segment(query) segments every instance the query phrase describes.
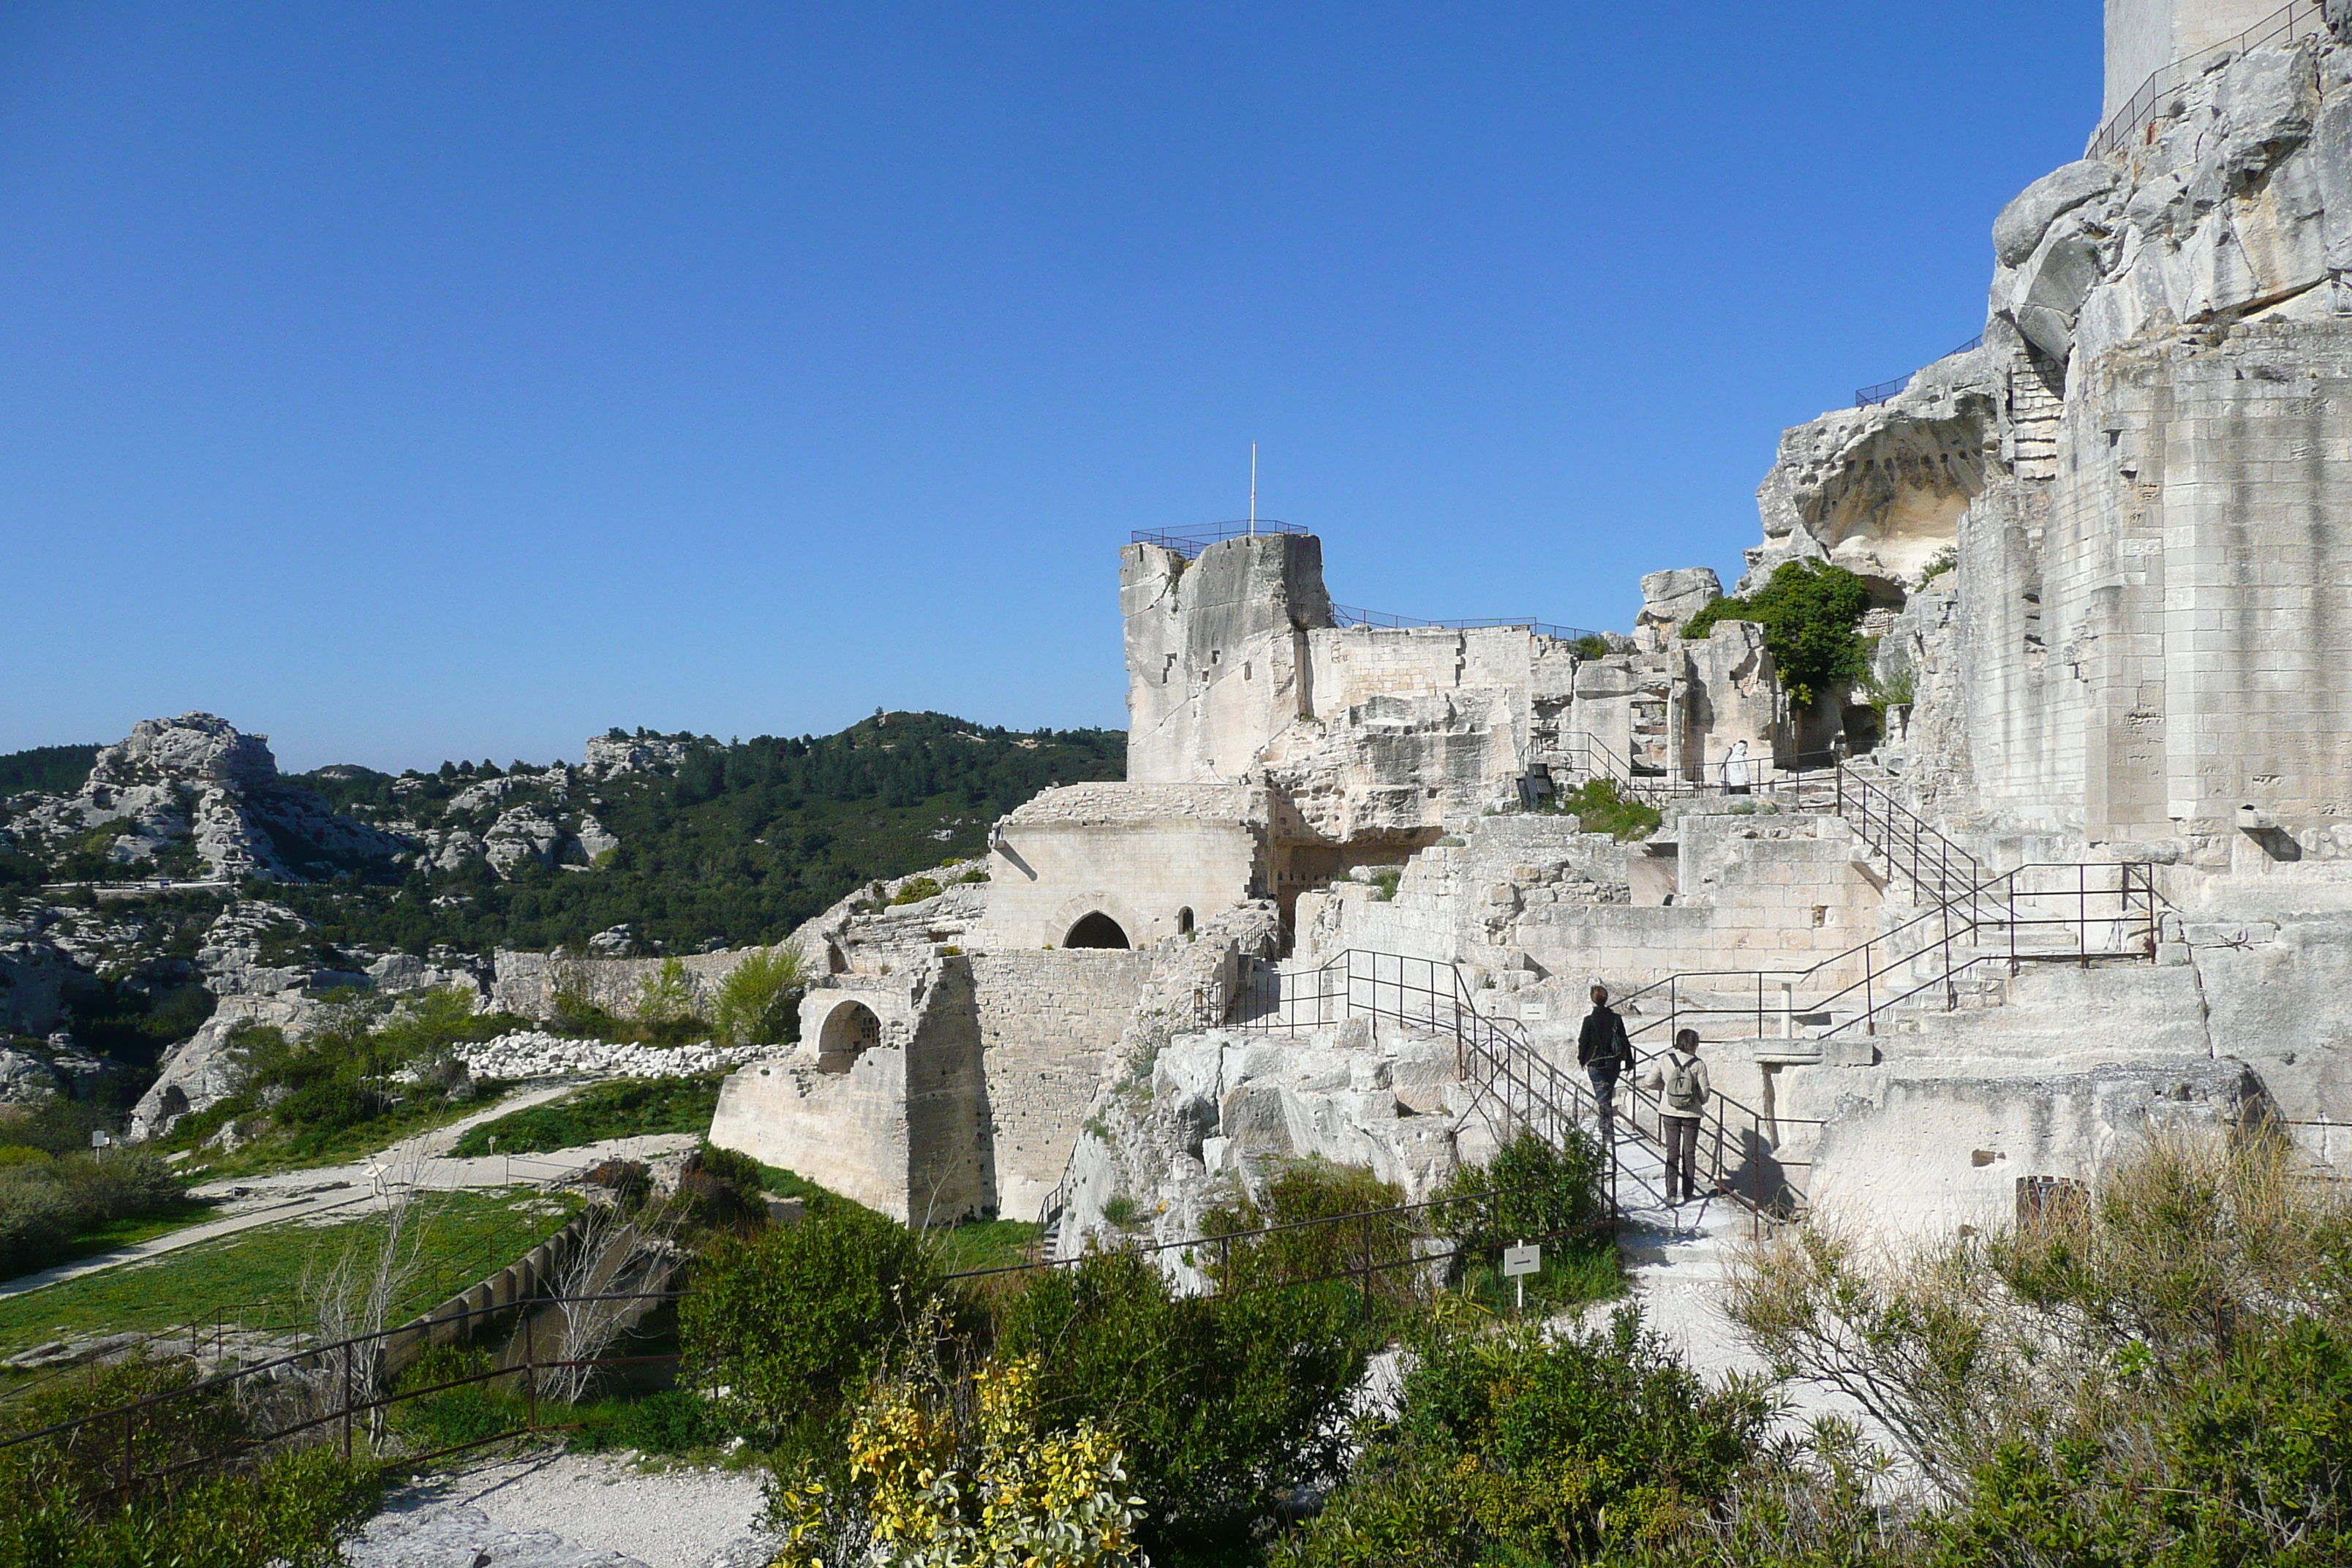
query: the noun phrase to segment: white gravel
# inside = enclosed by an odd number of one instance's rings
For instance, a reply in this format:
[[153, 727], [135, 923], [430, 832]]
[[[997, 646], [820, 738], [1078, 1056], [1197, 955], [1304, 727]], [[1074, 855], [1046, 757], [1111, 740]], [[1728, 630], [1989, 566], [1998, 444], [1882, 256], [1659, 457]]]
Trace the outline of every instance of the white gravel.
[[668, 1047], [572, 1039], [540, 1030], [509, 1032], [486, 1042], [458, 1046], [455, 1052], [475, 1078], [518, 1080], [580, 1073], [635, 1077], [693, 1076], [782, 1053], [786, 1047], [772, 1046], [719, 1047], [708, 1042]]
[[351, 1568], [757, 1568], [769, 1562], [780, 1542], [756, 1528], [763, 1505], [761, 1471], [686, 1468], [646, 1471], [626, 1456], [550, 1455], [420, 1481], [390, 1494], [383, 1508], [345, 1550]]

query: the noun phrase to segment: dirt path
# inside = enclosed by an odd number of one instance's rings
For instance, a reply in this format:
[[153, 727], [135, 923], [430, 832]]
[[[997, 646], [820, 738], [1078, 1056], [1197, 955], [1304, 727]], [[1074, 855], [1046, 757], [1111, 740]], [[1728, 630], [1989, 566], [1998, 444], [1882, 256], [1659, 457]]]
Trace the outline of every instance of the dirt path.
[[0, 1284], [2, 1299], [280, 1221], [330, 1215], [350, 1217], [384, 1205], [394, 1192], [494, 1189], [516, 1184], [553, 1185], [612, 1158], [647, 1159], [689, 1148], [698, 1141], [694, 1134], [662, 1134], [608, 1140], [576, 1149], [538, 1154], [457, 1159], [446, 1153], [466, 1131], [486, 1121], [559, 1098], [581, 1086], [573, 1080], [532, 1086], [452, 1123], [415, 1135], [365, 1159], [346, 1163], [203, 1184], [190, 1189], [196, 1195], [224, 1199], [218, 1217]]

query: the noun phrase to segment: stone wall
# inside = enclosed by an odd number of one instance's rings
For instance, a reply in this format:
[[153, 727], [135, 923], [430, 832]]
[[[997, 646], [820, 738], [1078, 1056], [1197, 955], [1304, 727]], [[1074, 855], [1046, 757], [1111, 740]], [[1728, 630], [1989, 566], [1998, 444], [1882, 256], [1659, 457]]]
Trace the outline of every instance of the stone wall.
[[1152, 958], [1148, 952], [1059, 949], [975, 954], [971, 961], [978, 1026], [991, 1115], [998, 1209], [1006, 1218], [1034, 1219], [1044, 1197], [1059, 1181], [1079, 1133], [1105, 1053], [1119, 1037], [1152, 971]]
[[[667, 961], [661, 958], [582, 958], [560, 954], [502, 950], [498, 952], [489, 998], [489, 1009], [542, 1020], [552, 1016], [554, 991], [560, 984], [574, 984], [591, 1003], [619, 1017], [632, 1016], [647, 984], [657, 977]], [[678, 959], [698, 998], [707, 1003], [728, 975], [755, 949], [742, 949], [682, 956]]]
[[1119, 926], [1131, 947], [1182, 935], [1188, 910], [1193, 928], [1266, 887], [1272, 875], [1266, 842], [1270, 808], [1265, 789], [1241, 785], [1156, 785], [1095, 784], [1045, 792], [1001, 821], [992, 840], [988, 917], [975, 942], [992, 949], [1034, 949], [1065, 944], [1075, 923], [1090, 913], [1105, 913]]

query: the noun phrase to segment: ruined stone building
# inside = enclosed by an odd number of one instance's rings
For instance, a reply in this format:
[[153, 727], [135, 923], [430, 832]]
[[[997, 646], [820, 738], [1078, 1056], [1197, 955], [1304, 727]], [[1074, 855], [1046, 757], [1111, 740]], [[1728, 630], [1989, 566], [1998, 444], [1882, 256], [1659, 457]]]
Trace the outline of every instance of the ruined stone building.
[[[1780, 1211], [1811, 1204], [1902, 1226], [2005, 1213], [2025, 1184], [2073, 1178], [2151, 1123], [2274, 1119], [2323, 1161], [2352, 1154], [2321, 1121], [2352, 1119], [2352, 6], [2109, 0], [2106, 102], [2087, 156], [2037, 181], [1997, 216], [1982, 342], [1784, 435], [1740, 592], [1790, 560], [1834, 561], [1867, 582], [1874, 682], [1792, 705], [1754, 623], [1681, 630], [1721, 589], [1707, 571], [1656, 572], [1631, 636], [1579, 637], [1537, 626], [1343, 626], [1313, 534], [1129, 543], [1119, 559], [1131, 721], [1129, 780], [1046, 792], [996, 825], [986, 875], [917, 904], [830, 910], [802, 934], [829, 973], [804, 1003], [799, 1054], [730, 1079], [713, 1135], [902, 1215], [1055, 1215], [1060, 1247], [1136, 1225], [1173, 1237], [1268, 1161], [1310, 1153], [1367, 1164], [1418, 1194], [1519, 1118], [1496, 1053], [1568, 1067], [1587, 986], [1615, 989], [1645, 1051], [1699, 1026], [1725, 1096], [1722, 1179]], [[1596, 777], [1662, 809], [1657, 831], [1623, 843], [1549, 807], [1562, 790]]]

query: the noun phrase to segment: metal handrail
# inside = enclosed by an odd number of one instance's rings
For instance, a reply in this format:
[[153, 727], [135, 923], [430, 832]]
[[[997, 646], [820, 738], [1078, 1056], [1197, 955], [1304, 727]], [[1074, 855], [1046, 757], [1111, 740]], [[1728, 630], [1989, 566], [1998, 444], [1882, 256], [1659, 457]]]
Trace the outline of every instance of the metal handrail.
[[2120, 150], [2128, 138], [2154, 121], [2157, 102], [2185, 89], [2190, 79], [2224, 54], [2242, 52], [2277, 41], [2318, 35], [2326, 29], [2321, 0], [2291, 0], [2289, 4], [2257, 23], [2237, 37], [2158, 68], [2116, 112], [2094, 132], [2085, 148], [2084, 158], [2103, 158]]
[[[1892, 380], [1855, 390], [1854, 407], [1860, 408], [1887, 402], [1906, 390], [1921, 372], [1916, 370]], [[1985, 334], [1980, 332], [1973, 338], [1928, 363], [1932, 364], [1982, 347]]]
[[1336, 624], [1343, 628], [1359, 626], [1378, 629], [1444, 629], [1460, 631], [1497, 628], [1526, 628], [1538, 635], [1567, 642], [1599, 635], [1583, 628], [1542, 622], [1528, 616], [1477, 617], [1441, 619], [1421, 618], [1335, 604], [1332, 607]]
[[1268, 519], [1234, 521], [1180, 530], [1160, 531], [1131, 531], [1129, 542], [1150, 544], [1173, 551], [1188, 560], [1196, 559], [1208, 545], [1232, 539], [1259, 535], [1281, 535], [1302, 536], [1311, 532], [1307, 528]]

